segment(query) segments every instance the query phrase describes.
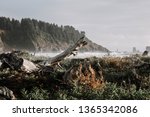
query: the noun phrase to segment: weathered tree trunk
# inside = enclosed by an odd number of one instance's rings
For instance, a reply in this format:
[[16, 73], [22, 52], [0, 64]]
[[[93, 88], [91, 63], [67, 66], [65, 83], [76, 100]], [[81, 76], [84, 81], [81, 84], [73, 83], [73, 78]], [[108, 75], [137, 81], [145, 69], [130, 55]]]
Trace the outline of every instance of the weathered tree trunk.
[[[21, 58], [18, 57], [16, 53], [17, 52], [11, 52], [13, 53], [8, 53], [4, 54], [6, 53], [0, 55], [0, 58], [2, 62], [2, 66], [4, 67], [8, 67], [12, 69], [16, 69], [16, 70], [20, 69], [26, 72], [31, 72], [39, 70], [39, 69], [36, 64], [28, 60]], [[87, 44], [87, 43], [84, 39], [84, 37], [80, 38], [73, 46], [71, 46], [66, 50], [60, 54], [48, 60], [47, 62], [50, 66], [55, 65], [59, 65], [59, 62], [66, 58], [67, 57], [73, 54], [74, 55], [76, 54], [79, 48]]]
[[74, 57], [77, 53], [77, 52], [79, 49], [80, 48], [88, 44], [87, 43], [85, 40], [85, 37], [80, 38], [73, 46], [71, 46], [63, 52], [60, 54], [48, 60], [48, 64], [51, 65], [53, 65], [60, 64], [58, 63], [67, 57], [71, 56], [69, 55], [74, 55]]

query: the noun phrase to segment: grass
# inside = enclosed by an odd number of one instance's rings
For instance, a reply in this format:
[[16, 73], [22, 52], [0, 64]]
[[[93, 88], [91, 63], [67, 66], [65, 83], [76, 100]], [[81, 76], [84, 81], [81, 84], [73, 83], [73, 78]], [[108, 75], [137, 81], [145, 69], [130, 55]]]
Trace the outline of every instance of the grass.
[[[149, 100], [150, 98], [150, 70], [149, 66], [136, 68], [135, 66], [141, 64], [141, 61], [150, 64], [150, 57], [140, 57], [137, 59], [133, 57], [126, 57], [122, 58], [116, 57], [110, 57], [100, 58], [92, 57], [94, 58], [78, 59], [70, 59], [64, 60], [61, 64], [63, 68], [62, 69], [58, 68], [49, 72], [45, 73], [24, 73], [20, 71], [15, 71], [8, 68], [4, 69], [0, 69], [0, 86], [5, 86], [12, 90], [14, 93], [17, 99], [36, 100], [88, 100], [143, 100]], [[73, 86], [70, 85], [63, 81], [63, 77], [66, 71], [75, 65], [85, 62], [85, 61], [89, 61], [94, 70], [97, 69], [97, 65], [101, 65], [102, 74], [103, 72], [104, 83], [103, 87], [98, 89], [92, 88], [86, 85], [81, 84]], [[36, 61], [38, 60], [36, 57]]]

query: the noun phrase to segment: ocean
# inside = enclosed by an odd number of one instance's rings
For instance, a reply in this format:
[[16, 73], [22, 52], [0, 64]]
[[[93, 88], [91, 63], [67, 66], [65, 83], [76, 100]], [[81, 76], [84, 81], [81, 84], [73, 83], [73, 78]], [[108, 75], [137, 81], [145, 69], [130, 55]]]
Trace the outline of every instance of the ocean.
[[[106, 56], [111, 57], [109, 56], [114, 57], [124, 57], [132, 55], [130, 54], [132, 53], [122, 52], [111, 52], [108, 54], [109, 53], [97, 52], [78, 52], [80, 53], [76, 53], [78, 54], [74, 56], [72, 55], [68, 58], [81, 58], [96, 57], [108, 57]], [[36, 53], [35, 56], [40, 56], [49, 57], [53, 57], [61, 53], [62, 52], [52, 52], [48, 53]]]

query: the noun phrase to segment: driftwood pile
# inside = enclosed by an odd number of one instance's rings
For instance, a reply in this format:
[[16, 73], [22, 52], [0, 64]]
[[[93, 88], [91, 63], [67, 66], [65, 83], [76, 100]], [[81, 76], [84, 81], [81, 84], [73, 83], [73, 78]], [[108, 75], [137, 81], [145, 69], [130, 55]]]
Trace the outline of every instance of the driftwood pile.
[[[64, 59], [70, 56], [71, 55], [76, 55], [79, 49], [87, 44], [84, 37], [82, 37], [72, 46], [71, 46], [66, 50], [60, 54], [43, 62], [45, 64], [37, 64], [19, 56], [22, 52], [20, 51], [13, 51], [9, 53], [3, 53], [0, 55], [1, 65], [1, 69], [4, 69], [8, 68], [17, 72], [17, 73], [11, 75], [11, 74], [5, 76], [6, 79], [11, 79], [8, 81], [18, 82], [18, 86], [21, 81], [17, 79], [21, 79], [26, 76], [23, 74], [33, 74], [35, 75], [48, 72], [55, 72], [53, 68], [56, 66], [60, 66], [61, 67], [59, 63]], [[101, 70], [99, 65], [98, 72], [95, 71], [89, 63], [83, 63], [85, 64], [80, 64], [72, 67], [64, 73], [62, 80], [64, 83], [65, 84], [75, 86], [73, 85], [82, 84], [87, 85], [93, 88], [98, 88], [103, 82], [103, 78]], [[1, 86], [0, 89], [0, 97], [3, 97], [0, 99], [16, 99], [12, 91], [5, 86]], [[4, 78], [0, 78], [1, 79], [3, 79]], [[9, 86], [7, 87], [12, 87], [10, 86]]]
[[[15, 89], [26, 87], [25, 88], [31, 87], [30, 86], [30, 85], [35, 83], [36, 81], [36, 85], [40, 85], [42, 83], [47, 85], [53, 87], [53, 82], [50, 76], [51, 75], [56, 74], [57, 70], [62, 68], [59, 63], [63, 60], [71, 55], [76, 55], [78, 50], [82, 47], [86, 45], [87, 43], [84, 37], [82, 37], [73, 45], [60, 54], [52, 58], [50, 58], [39, 63], [40, 62], [33, 62], [29, 60], [24, 57], [20, 56], [23, 53], [20, 51], [13, 51], [9, 53], [4, 53], [0, 54], [1, 67], [0, 68], [0, 99], [17, 99], [18, 94], [18, 90]], [[131, 60], [132, 65], [127, 63], [131, 63], [123, 59], [118, 62], [118, 60], [107, 60], [110, 62], [106, 62], [106, 59], [103, 59], [105, 62], [100, 63], [100, 61], [92, 62], [90, 60], [86, 59], [76, 64], [73, 64], [67, 68], [64, 72], [59, 75], [61, 79], [57, 79], [57, 78], [54, 80], [60, 82], [56, 85], [64, 85], [68, 88], [81, 86], [86, 88], [91, 88], [95, 90], [103, 88], [105, 85], [106, 81], [114, 82], [119, 84], [124, 85], [132, 83], [136, 85], [138, 89], [141, 88], [141, 84], [144, 78], [145, 79], [150, 77], [148, 76], [144, 76], [140, 75], [140, 72], [146, 69], [150, 69], [150, 63], [148, 62], [144, 62], [137, 58], [133, 61]], [[34, 78], [34, 80], [27, 80], [31, 78], [30, 77]], [[7, 73], [3, 72], [5, 69]], [[48, 79], [43, 79], [46, 77]], [[57, 86], [53, 88], [58, 88]], [[128, 68], [125, 67], [128, 66]], [[150, 73], [147, 74], [150, 75]], [[146, 86], [148, 85], [147, 83]]]

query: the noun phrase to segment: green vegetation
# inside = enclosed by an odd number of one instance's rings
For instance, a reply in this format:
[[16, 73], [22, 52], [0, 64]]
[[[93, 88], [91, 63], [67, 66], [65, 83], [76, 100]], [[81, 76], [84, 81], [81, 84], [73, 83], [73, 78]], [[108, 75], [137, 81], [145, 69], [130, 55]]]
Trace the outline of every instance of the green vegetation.
[[[80, 32], [73, 27], [71, 26], [59, 26], [56, 24], [52, 23], [52, 24], [37, 20], [28, 18], [24, 18], [20, 21], [13, 19], [11, 20], [10, 18], [0, 17], [0, 45], [5, 45], [4, 48], [6, 50], [18, 49], [19, 50], [25, 50], [37, 52], [38, 51], [57, 51], [64, 50], [69, 46], [73, 44], [82, 36], [83, 36], [83, 32]], [[101, 46], [94, 43], [88, 39], [87, 40], [88, 44], [89, 43], [86, 47], [81, 50], [84, 51], [102, 51], [104, 52], [108, 51], [107, 49]]]
[[[80, 59], [70, 59], [64, 60], [61, 64], [63, 68], [49, 68], [52, 69], [48, 72], [43, 71], [32, 73], [24, 73], [20, 71], [15, 71], [7, 68], [5, 69], [1, 69], [0, 72], [0, 86], [5, 86], [12, 90], [17, 99], [37, 100], [37, 99], [41, 100], [45, 99], [46, 100], [55, 100], [59, 99], [64, 100], [83, 100], [87, 99], [92, 100], [143, 100], [149, 100], [150, 98], [150, 58], [148, 57], [141, 57], [135, 60], [134, 59], [133, 57], [127, 57], [123, 58], [115, 57], [100, 58], [92, 57], [94, 58]], [[73, 86], [65, 82], [64, 83], [63, 77], [66, 71], [73, 66], [84, 62], [85, 61], [89, 61], [92, 67], [93, 66], [96, 70], [98, 62], [101, 66], [101, 68], [103, 75], [104, 81], [104, 85], [100, 88], [96, 89], [82, 84]], [[141, 61], [148, 63], [145, 65], [141, 65]]]

